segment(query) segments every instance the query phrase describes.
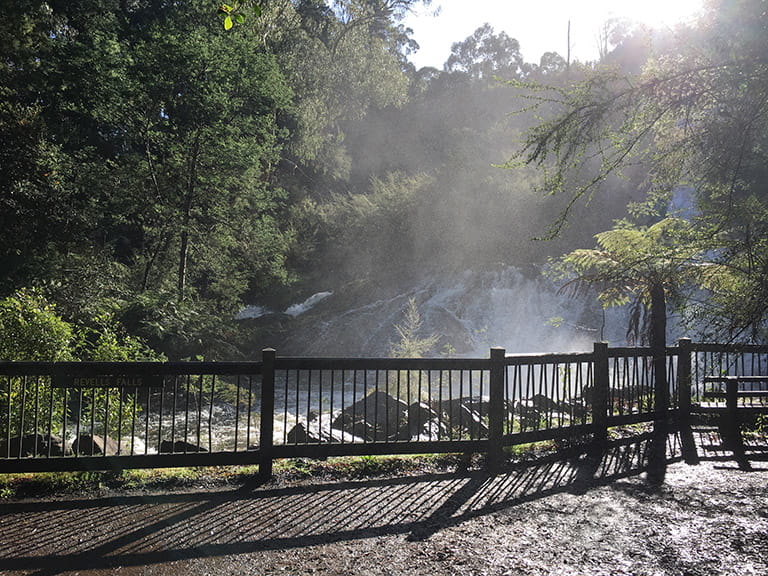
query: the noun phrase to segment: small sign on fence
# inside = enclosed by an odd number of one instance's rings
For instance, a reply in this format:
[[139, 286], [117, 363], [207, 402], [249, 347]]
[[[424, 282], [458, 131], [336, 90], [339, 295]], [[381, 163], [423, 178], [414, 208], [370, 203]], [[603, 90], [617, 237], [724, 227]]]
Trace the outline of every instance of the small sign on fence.
[[52, 386], [58, 388], [160, 388], [164, 387], [164, 379], [162, 375], [77, 375], [64, 374], [62, 375], [54, 375], [52, 382]]

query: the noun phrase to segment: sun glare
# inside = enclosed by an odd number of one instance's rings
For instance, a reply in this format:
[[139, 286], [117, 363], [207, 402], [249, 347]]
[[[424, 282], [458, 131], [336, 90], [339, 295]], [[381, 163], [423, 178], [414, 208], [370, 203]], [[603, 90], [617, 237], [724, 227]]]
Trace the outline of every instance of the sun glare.
[[556, 51], [565, 56], [567, 48], [567, 28], [570, 21], [572, 58], [590, 60], [597, 57], [597, 36], [602, 25], [610, 18], [626, 18], [655, 28], [672, 27], [679, 23], [693, 20], [702, 9], [703, 0], [646, 0], [642, 1], [600, 0], [539, 0], [535, 2], [520, 2], [508, 0], [474, 0], [471, 4], [461, 0], [433, 0], [431, 7], [417, 10], [406, 19], [406, 24], [414, 29], [415, 37], [421, 48], [414, 58], [415, 64], [440, 67], [450, 53], [450, 44], [463, 40], [484, 23], [490, 23], [496, 32], [502, 31], [519, 40], [524, 57], [529, 61], [537, 62], [543, 52]]
[[672, 2], [668, 0], [648, 0], [644, 1], [622, 2], [596, 2], [600, 4], [603, 12], [614, 13], [648, 25], [652, 27], [673, 26], [678, 23], [688, 21], [695, 17], [702, 8], [702, 0], [676, 0]]

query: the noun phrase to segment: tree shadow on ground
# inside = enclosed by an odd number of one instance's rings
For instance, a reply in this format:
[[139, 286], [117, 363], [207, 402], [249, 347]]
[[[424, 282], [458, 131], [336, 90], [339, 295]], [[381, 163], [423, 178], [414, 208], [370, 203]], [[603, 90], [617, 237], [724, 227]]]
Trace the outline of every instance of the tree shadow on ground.
[[591, 489], [646, 472], [651, 439], [648, 435], [612, 441], [600, 453], [579, 447], [509, 465], [495, 477], [484, 472], [429, 474], [415, 476], [280, 487], [267, 485], [225, 491], [122, 496], [91, 499], [74, 498], [50, 501], [25, 501], [5, 503], [0, 514], [0, 565], [4, 571], [43, 575], [151, 564], [303, 547], [389, 535], [403, 535], [409, 540], [424, 540], [443, 529], [526, 502], [563, 492], [583, 494]]

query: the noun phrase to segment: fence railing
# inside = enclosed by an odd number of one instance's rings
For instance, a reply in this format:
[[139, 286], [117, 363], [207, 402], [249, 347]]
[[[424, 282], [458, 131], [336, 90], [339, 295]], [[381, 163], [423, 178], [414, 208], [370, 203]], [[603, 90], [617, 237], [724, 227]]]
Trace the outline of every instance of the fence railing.
[[[592, 352], [569, 354], [506, 355], [504, 349], [494, 348], [488, 358], [395, 359], [391, 358], [283, 358], [266, 349], [261, 362], [109, 363], [0, 363], [0, 472], [240, 464], [259, 464], [261, 474], [270, 475], [274, 458], [413, 453], [486, 452], [491, 468], [501, 463], [504, 447], [534, 441], [579, 437], [603, 442], [610, 427], [676, 417], [685, 421], [692, 405], [704, 394], [704, 378], [714, 373], [763, 374], [768, 365], [768, 348], [696, 344], [683, 340], [656, 359], [651, 348], [612, 348], [597, 342]], [[663, 379], [656, 379], [654, 366], [665, 366]]]

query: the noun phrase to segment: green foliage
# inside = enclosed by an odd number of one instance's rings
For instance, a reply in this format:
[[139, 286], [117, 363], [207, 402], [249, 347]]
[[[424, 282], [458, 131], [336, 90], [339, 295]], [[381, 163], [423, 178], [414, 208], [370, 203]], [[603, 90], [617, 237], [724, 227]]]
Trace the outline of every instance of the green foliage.
[[151, 349], [140, 339], [127, 333], [123, 327], [118, 324], [112, 315], [104, 314], [94, 319], [93, 326], [81, 329], [76, 347], [77, 355], [80, 359], [94, 361], [128, 362], [139, 361], [161, 361], [165, 358]]
[[431, 183], [431, 179], [424, 175], [410, 176], [400, 173], [391, 173], [383, 178], [373, 178], [366, 193], [333, 195], [330, 201], [317, 207], [317, 216], [325, 233], [319, 240], [323, 243], [327, 258], [326, 263], [334, 263], [339, 270], [355, 278], [366, 278], [375, 277], [382, 266], [392, 274], [408, 269], [411, 263], [403, 254], [410, 252], [416, 243], [419, 230], [415, 228], [412, 216], [417, 206], [417, 200]]
[[[426, 337], [420, 336], [422, 321], [415, 299], [410, 297], [408, 303], [403, 312], [404, 317], [402, 322], [394, 326], [399, 338], [397, 342], [391, 344], [389, 356], [395, 358], [419, 358], [423, 357], [435, 349], [440, 339], [439, 335], [432, 334]], [[413, 402], [426, 401], [429, 397], [429, 392], [426, 388], [427, 377], [421, 371], [401, 371], [390, 373], [388, 380], [388, 393], [407, 402]]]
[[[36, 290], [22, 290], [0, 301], [0, 361], [115, 361], [164, 360], [163, 356], [154, 352], [139, 339], [129, 335], [108, 314], [97, 317], [89, 327], [74, 326], [60, 317], [53, 306]], [[51, 387], [50, 377], [7, 377], [0, 380], [0, 429], [12, 437], [20, 436], [28, 433], [45, 431], [50, 420], [52, 433], [58, 431], [64, 423], [64, 389]], [[102, 415], [108, 409], [112, 432], [120, 417], [119, 391], [97, 389], [84, 394], [85, 404], [79, 416], [86, 421], [92, 412]], [[127, 423], [131, 402], [129, 397], [122, 403], [123, 421]], [[33, 431], [36, 422], [39, 428]]]
[[257, 19], [261, 14], [262, 10], [259, 2], [251, 1], [237, 2], [235, 1], [230, 4], [222, 3], [219, 8], [218, 13], [222, 20], [223, 29], [228, 30], [232, 29], [235, 24], [243, 24], [246, 20], [246, 15], [247, 11], [251, 12]]
[[74, 359], [73, 350], [76, 338], [72, 327], [58, 316], [53, 305], [47, 301], [37, 290], [21, 290], [0, 301], [0, 361], [65, 361]]

